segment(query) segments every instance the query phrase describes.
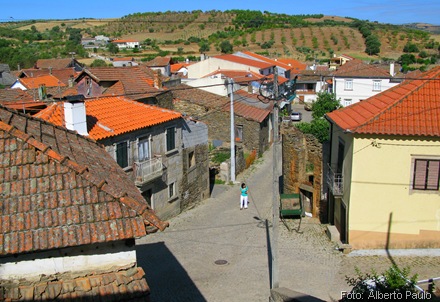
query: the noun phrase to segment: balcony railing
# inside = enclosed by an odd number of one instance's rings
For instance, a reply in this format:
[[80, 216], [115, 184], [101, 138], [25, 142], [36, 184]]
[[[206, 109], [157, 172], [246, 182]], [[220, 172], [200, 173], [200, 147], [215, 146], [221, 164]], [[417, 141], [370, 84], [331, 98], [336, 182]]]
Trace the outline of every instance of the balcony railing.
[[335, 173], [331, 166], [328, 163], [327, 183], [330, 189], [334, 196], [342, 196], [343, 194], [343, 177], [342, 173]]
[[135, 182], [139, 185], [154, 179], [162, 176], [163, 170], [162, 158], [152, 158], [152, 159], [141, 162], [136, 162], [135, 165]]

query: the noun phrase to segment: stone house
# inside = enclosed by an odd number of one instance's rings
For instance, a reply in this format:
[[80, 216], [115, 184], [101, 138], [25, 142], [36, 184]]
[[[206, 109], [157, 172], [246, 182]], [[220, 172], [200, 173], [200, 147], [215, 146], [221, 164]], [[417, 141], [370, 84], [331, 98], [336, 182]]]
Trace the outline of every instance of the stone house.
[[86, 69], [74, 79], [74, 84], [71, 91], [64, 93], [63, 96], [80, 94], [85, 96], [85, 98], [90, 98], [104, 96], [125, 96], [145, 104], [156, 105], [169, 109], [173, 109], [173, 104], [171, 92], [161, 87], [161, 80], [160, 75], [149, 69], [142, 68], [141, 66], [132, 66], [130, 67], [106, 67], [90, 68]]
[[144, 270], [137, 266], [135, 239], [166, 228], [168, 223], [161, 221], [143, 198], [138, 189], [106, 151], [94, 141], [69, 130], [0, 106], [0, 190], [2, 202], [0, 209], [0, 301], [82, 301], [86, 300], [113, 301], [149, 301], [149, 288], [144, 276]]
[[[60, 126], [65, 126], [91, 138], [104, 146], [107, 151], [124, 170], [135, 183], [150, 206], [163, 219], [177, 215], [182, 210], [181, 199], [184, 160], [183, 159], [183, 129], [191, 130], [182, 117], [180, 113], [154, 106], [142, 104], [122, 96], [115, 97], [103, 97], [84, 101], [80, 98], [73, 99], [69, 98], [64, 103], [58, 102], [49, 105], [47, 109], [41, 111], [36, 116]], [[199, 137], [207, 144], [207, 138], [204, 134]], [[187, 147], [194, 149], [195, 145], [191, 144]], [[197, 168], [196, 173], [202, 170]], [[204, 197], [207, 195], [198, 194]]]
[[1, 64], [0, 62], [0, 85], [5, 87], [9, 87], [15, 82], [16, 78], [11, 72], [10, 68], [8, 64]]
[[[230, 144], [230, 98], [218, 95], [182, 84], [173, 89], [174, 101], [174, 106], [175, 110], [180, 112], [184, 115], [192, 117], [207, 124], [209, 130], [208, 134], [209, 140], [213, 145], [219, 146], [225, 143]], [[261, 155], [269, 145], [270, 120], [271, 112], [269, 109], [261, 108], [252, 106], [237, 98], [234, 102], [235, 141], [243, 146], [246, 152], [250, 152], [255, 149]]]

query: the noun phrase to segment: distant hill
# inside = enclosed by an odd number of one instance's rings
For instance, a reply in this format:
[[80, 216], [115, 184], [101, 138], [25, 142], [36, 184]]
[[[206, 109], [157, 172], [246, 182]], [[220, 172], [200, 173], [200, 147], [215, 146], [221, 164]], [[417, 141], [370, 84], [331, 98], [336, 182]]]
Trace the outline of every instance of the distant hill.
[[[77, 57], [87, 53], [73, 46], [71, 41], [77, 41], [78, 35], [85, 37], [93, 37], [97, 35], [105, 35], [111, 38], [135, 39], [141, 42], [142, 47], [140, 52], [127, 54], [146, 60], [158, 55], [167, 55], [181, 58], [191, 56], [198, 57], [202, 52], [208, 55], [220, 54], [222, 50], [222, 43], [227, 40], [232, 46], [233, 51], [247, 50], [271, 57], [288, 57], [310, 62], [319, 61], [325, 62], [334, 54], [345, 54], [365, 60], [397, 60], [411, 45], [416, 57], [423, 51], [423, 58], [438, 58], [440, 41], [439, 26], [419, 23], [415, 24], [395, 25], [365, 21], [347, 17], [317, 15], [289, 15], [255, 11], [231, 10], [230, 11], [152, 12], [131, 14], [118, 19], [37, 20], [22, 22], [0, 24], [0, 36], [11, 41], [15, 39], [22, 42], [11, 42], [15, 47], [24, 46], [28, 40], [37, 41], [41, 44], [54, 40], [59, 50], [52, 46], [50, 53], [44, 53], [44, 47], [31, 55], [40, 57], [65, 56], [69, 53], [76, 52]], [[378, 54], [370, 49], [366, 52], [368, 44], [379, 47]], [[61, 41], [66, 42], [66, 49], [62, 49]], [[128, 51], [113, 55], [126, 55]], [[107, 54], [105, 50], [99, 49], [100, 53]], [[27, 33], [18, 37], [20, 31]], [[0, 62], [4, 61], [0, 53]], [[30, 64], [31, 58], [25, 64]]]

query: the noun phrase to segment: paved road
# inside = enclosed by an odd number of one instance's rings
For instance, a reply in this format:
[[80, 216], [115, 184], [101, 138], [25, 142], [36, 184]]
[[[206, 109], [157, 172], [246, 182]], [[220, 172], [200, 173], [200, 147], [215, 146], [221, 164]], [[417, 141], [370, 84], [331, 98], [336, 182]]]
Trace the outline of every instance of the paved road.
[[[151, 297], [152, 301], [267, 301], [270, 294], [270, 265], [269, 256], [272, 214], [272, 148], [249, 169], [237, 177], [238, 181], [247, 181], [250, 191], [250, 208], [246, 210], [239, 210], [239, 185], [225, 185], [214, 189], [213, 196], [194, 208], [170, 220], [170, 227], [163, 232], [149, 235], [136, 241], [138, 264], [143, 267], [152, 293]], [[340, 291], [350, 289], [345, 280], [345, 276], [355, 276], [355, 267], [360, 268], [362, 272], [371, 272], [371, 268], [381, 273], [389, 268], [393, 261], [402, 267], [410, 266], [412, 274], [418, 274], [420, 279], [440, 276], [440, 252], [434, 256], [430, 253], [423, 257], [398, 255], [391, 258], [374, 255], [370, 252], [356, 253], [345, 255], [336, 250], [335, 245], [329, 241], [324, 232], [325, 227], [313, 218], [304, 218], [299, 232], [289, 230], [280, 223], [279, 228], [278, 252], [279, 260], [279, 285], [314, 296], [326, 301], [335, 301], [340, 299]], [[299, 220], [287, 221], [291, 228], [298, 228]]]

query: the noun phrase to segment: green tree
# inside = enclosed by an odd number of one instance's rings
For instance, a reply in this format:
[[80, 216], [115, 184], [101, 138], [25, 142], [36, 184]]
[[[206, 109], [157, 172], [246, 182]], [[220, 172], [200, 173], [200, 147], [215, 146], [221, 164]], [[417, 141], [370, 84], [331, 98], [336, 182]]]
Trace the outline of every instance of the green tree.
[[106, 62], [104, 60], [100, 59], [96, 59], [91, 63], [90, 67], [103, 67], [107, 66]]
[[210, 50], [210, 46], [208, 42], [204, 40], [203, 40], [198, 43], [199, 47], [199, 52], [202, 53], [208, 52]]
[[313, 119], [310, 123], [302, 122], [294, 125], [301, 131], [301, 132], [313, 135], [316, 139], [317, 138], [320, 143], [324, 143], [324, 142], [329, 140], [329, 130], [330, 126], [329, 122], [325, 119], [323, 118], [319, 118], [321, 119]]
[[378, 55], [380, 52], [380, 48], [381, 44], [377, 36], [373, 35], [369, 35], [366, 39], [365, 44], [366, 44], [366, 48], [365, 52], [370, 55]]
[[341, 107], [339, 100], [336, 99], [336, 95], [332, 93], [323, 92], [319, 93], [318, 94], [317, 100], [313, 103], [312, 108], [312, 115], [313, 119], [316, 119], [323, 118], [325, 114], [333, 111]]
[[119, 49], [116, 44], [112, 43], [109, 43], [108, 46], [108, 50], [111, 54], [115, 54], [119, 52]]
[[219, 46], [220, 47], [220, 51], [225, 54], [228, 54], [233, 52], [233, 47], [231, 43], [227, 40], [225, 40], [221, 42]]

